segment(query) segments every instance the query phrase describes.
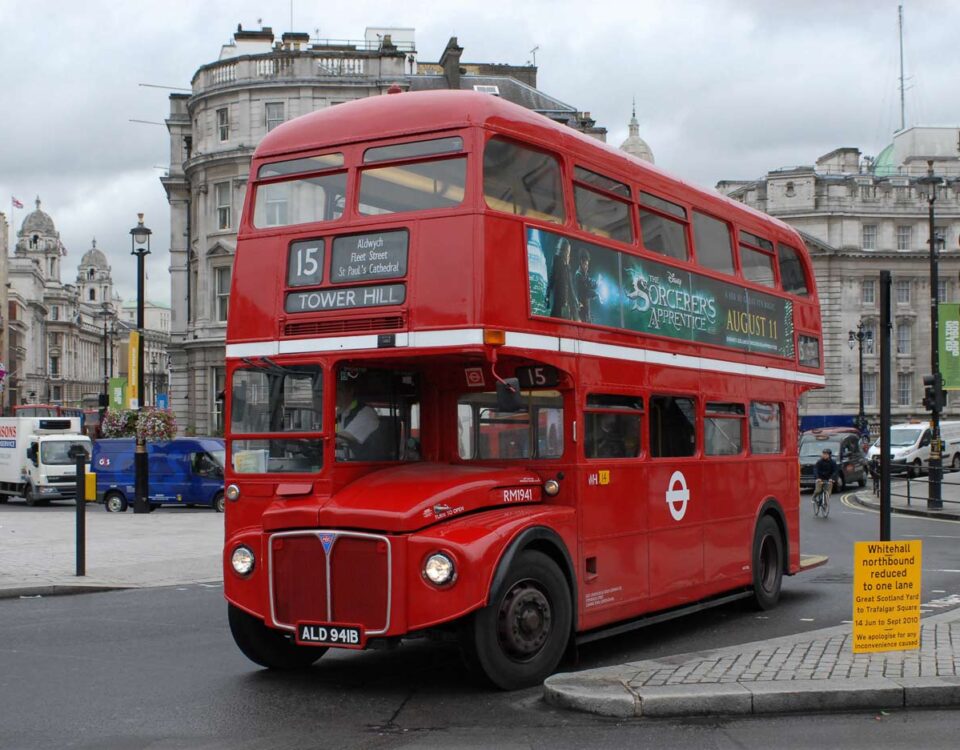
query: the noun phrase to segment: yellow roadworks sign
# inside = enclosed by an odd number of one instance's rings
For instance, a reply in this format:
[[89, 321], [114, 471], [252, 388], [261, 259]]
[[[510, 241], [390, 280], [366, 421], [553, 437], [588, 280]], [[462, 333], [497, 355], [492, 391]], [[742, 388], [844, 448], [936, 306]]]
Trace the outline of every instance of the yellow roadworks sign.
[[920, 647], [920, 610], [922, 542], [918, 540], [889, 542], [856, 542], [854, 560], [853, 653], [899, 650], [914, 650]]

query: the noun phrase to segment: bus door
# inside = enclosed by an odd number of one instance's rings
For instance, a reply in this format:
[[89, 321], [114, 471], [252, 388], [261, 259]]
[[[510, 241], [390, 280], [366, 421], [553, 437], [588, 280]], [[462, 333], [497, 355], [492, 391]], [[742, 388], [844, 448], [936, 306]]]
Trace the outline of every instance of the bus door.
[[646, 524], [646, 481], [643, 461], [642, 428], [643, 400], [641, 396], [606, 392], [587, 394], [582, 424], [585, 464], [578, 481], [580, 496], [580, 574], [583, 581], [582, 604], [585, 620], [594, 613], [627, 607], [622, 614], [628, 616], [630, 603], [635, 607], [648, 596], [647, 547], [644, 531]]
[[647, 463], [648, 553], [651, 598], [691, 589], [702, 583], [704, 570], [703, 527], [707, 505], [710, 501], [702, 474], [702, 463], [697, 456], [696, 415], [696, 399], [689, 396], [651, 394], [648, 405], [649, 449], [650, 459]]

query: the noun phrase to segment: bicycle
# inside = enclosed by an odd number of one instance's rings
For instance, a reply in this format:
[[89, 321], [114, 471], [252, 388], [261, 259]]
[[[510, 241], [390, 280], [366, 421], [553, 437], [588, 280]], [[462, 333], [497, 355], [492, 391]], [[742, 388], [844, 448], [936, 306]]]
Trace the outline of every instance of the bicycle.
[[[821, 480], [819, 483], [819, 489], [815, 489], [812, 499], [815, 517], [821, 516], [825, 519], [829, 514], [829, 502], [826, 495], [827, 489], [827, 483]], [[833, 480], [827, 480], [832, 483]]]

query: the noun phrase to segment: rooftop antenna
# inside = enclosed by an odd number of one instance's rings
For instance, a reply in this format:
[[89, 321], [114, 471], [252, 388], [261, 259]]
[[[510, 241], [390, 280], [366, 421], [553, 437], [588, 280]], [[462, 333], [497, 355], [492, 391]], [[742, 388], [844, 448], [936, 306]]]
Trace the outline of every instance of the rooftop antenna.
[[530, 52], [532, 56], [532, 64], [535, 68], [536, 66], [536, 54], [539, 49], [539, 45], [536, 45], [535, 47], [530, 50]]
[[905, 87], [904, 68], [903, 45], [903, 5], [898, 5], [899, 33], [900, 76], [900, 85], [901, 131], [905, 130]]

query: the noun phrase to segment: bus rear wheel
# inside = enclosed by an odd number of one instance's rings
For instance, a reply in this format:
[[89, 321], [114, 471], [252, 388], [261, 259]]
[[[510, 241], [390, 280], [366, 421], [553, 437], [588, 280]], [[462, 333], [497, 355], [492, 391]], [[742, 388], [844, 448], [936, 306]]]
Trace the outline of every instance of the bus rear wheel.
[[780, 597], [784, 562], [784, 545], [778, 524], [769, 514], [760, 519], [755, 532], [752, 555], [753, 577], [753, 600], [759, 610], [768, 610], [775, 606]]
[[269, 669], [288, 671], [308, 668], [323, 656], [327, 649], [322, 647], [304, 646], [297, 645], [293, 640], [293, 636], [268, 627], [259, 619], [228, 603], [228, 618], [230, 629], [236, 644], [243, 654], [254, 663]]
[[474, 613], [465, 623], [461, 636], [461, 644], [468, 667], [476, 674], [504, 690], [514, 690], [539, 684], [556, 669], [567, 647], [572, 632], [572, 605], [569, 587], [563, 574], [555, 562], [545, 554], [534, 551], [524, 551], [514, 561], [503, 584], [488, 606]]

